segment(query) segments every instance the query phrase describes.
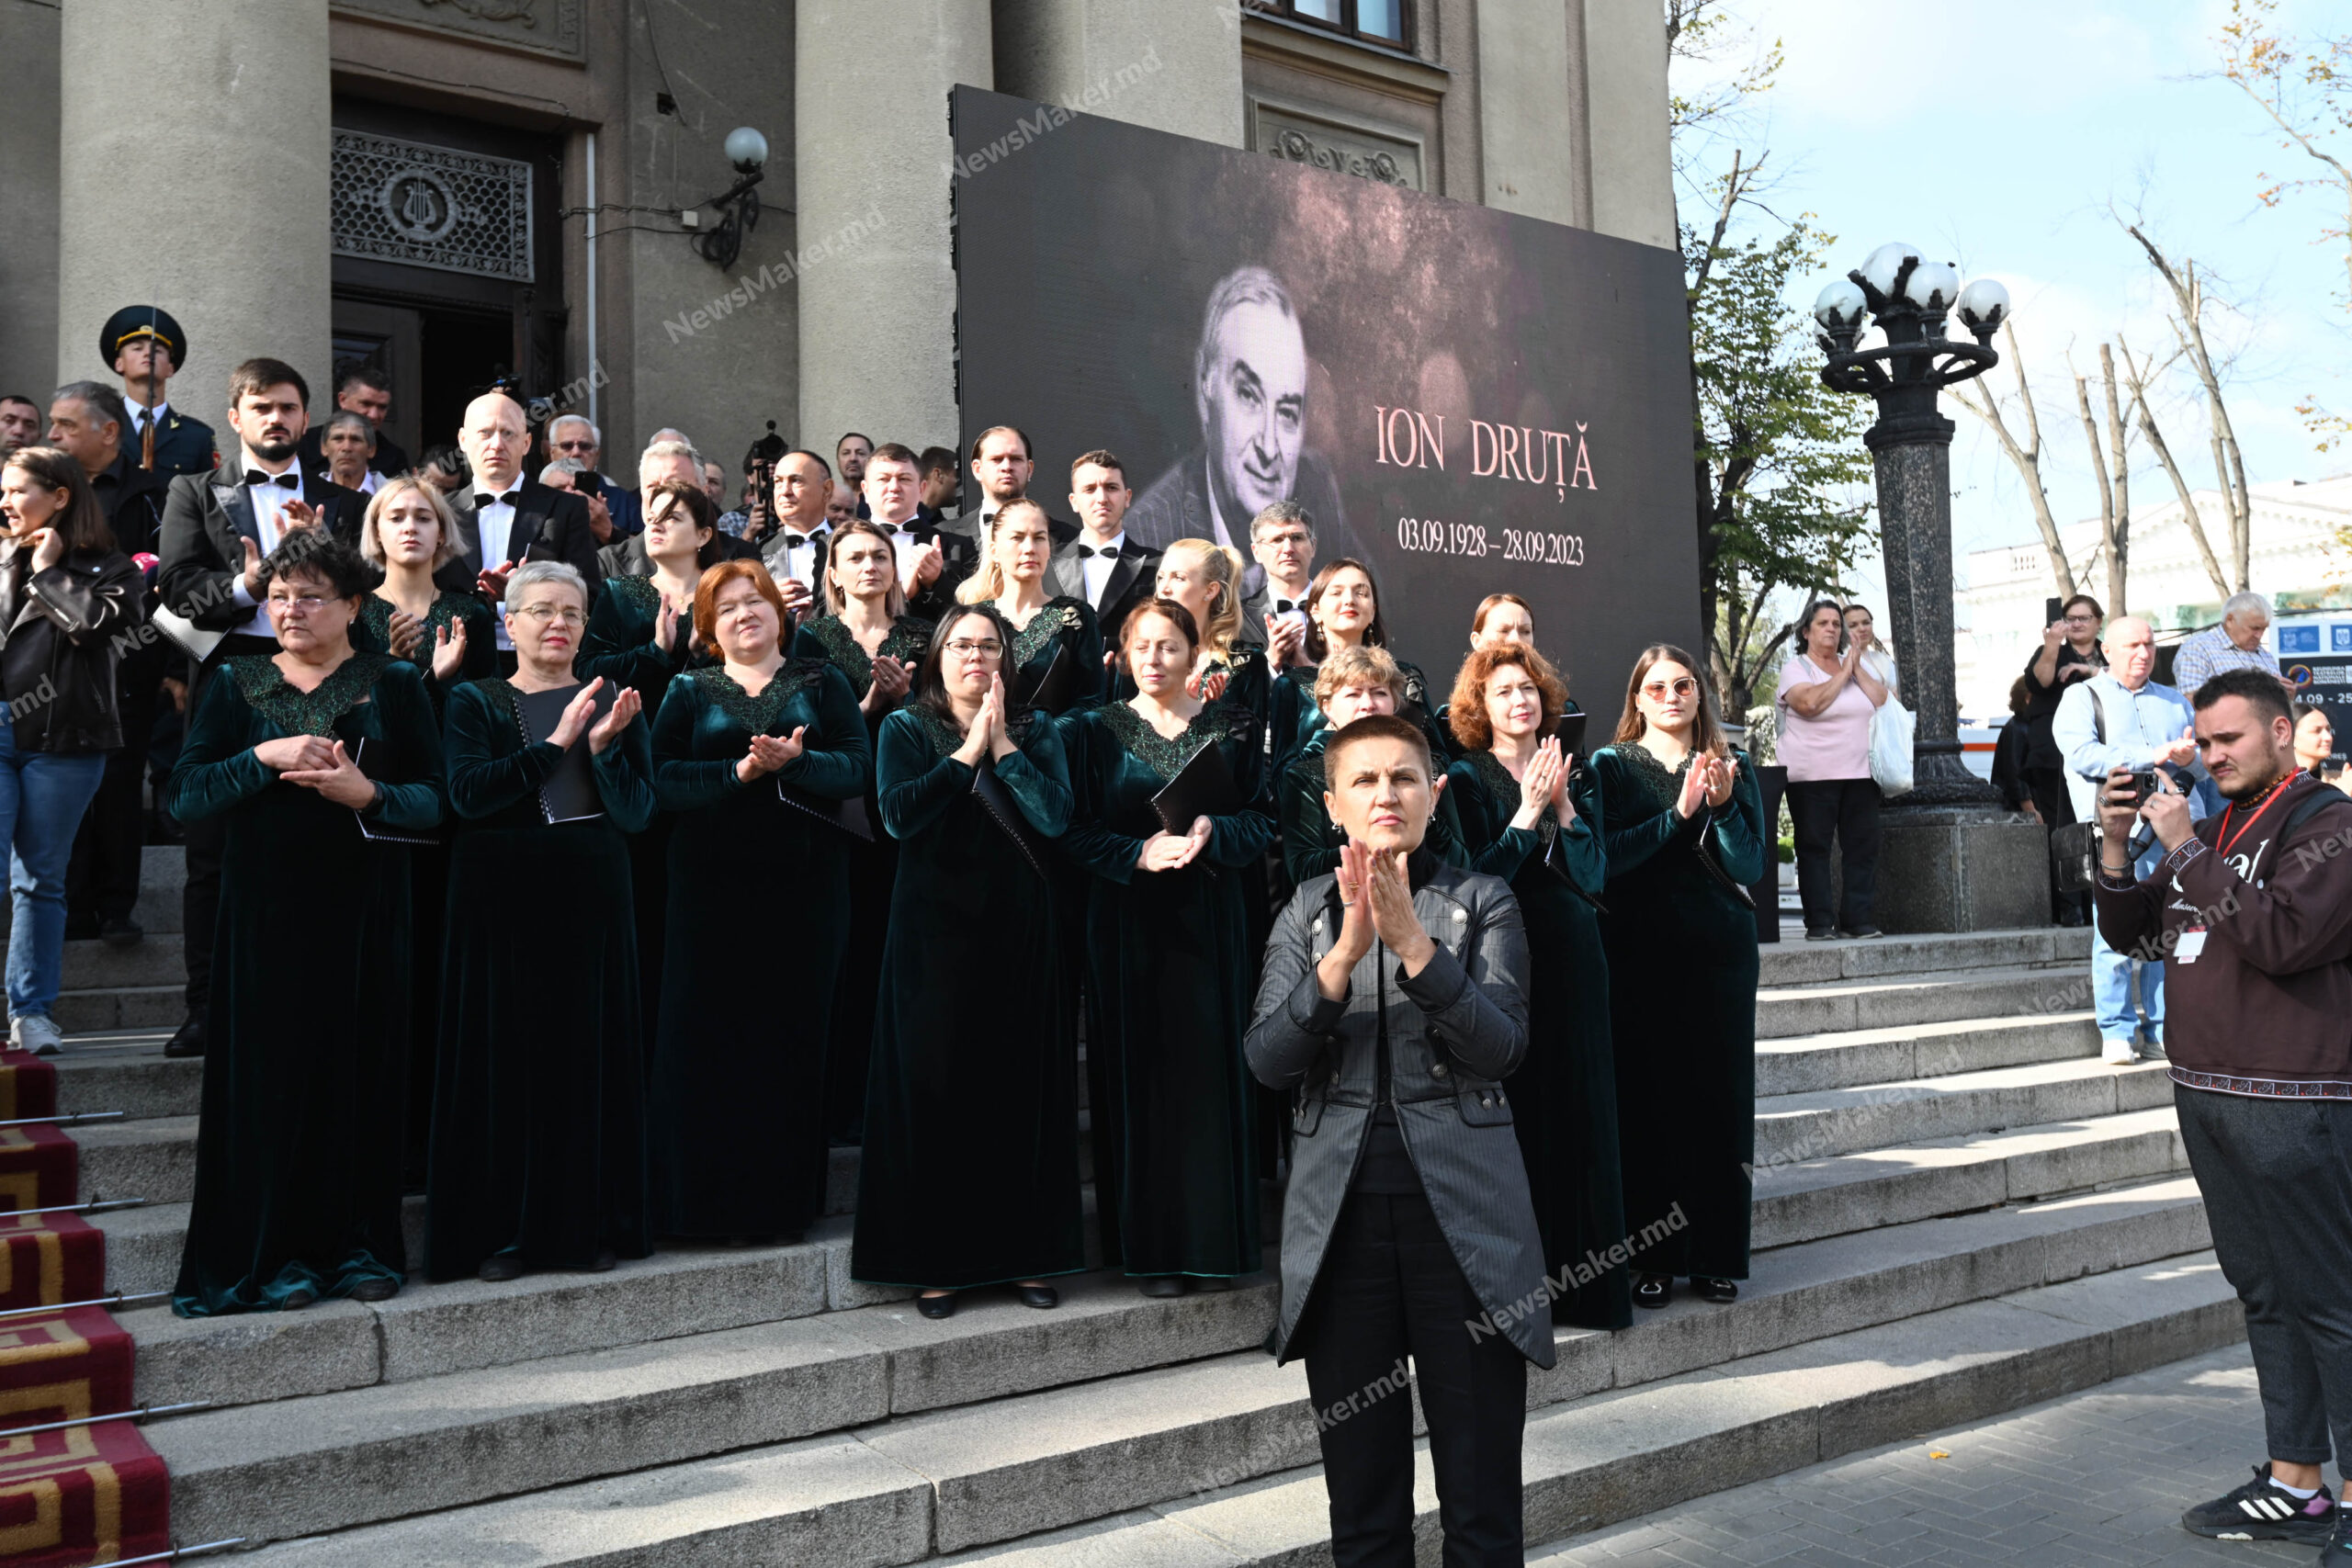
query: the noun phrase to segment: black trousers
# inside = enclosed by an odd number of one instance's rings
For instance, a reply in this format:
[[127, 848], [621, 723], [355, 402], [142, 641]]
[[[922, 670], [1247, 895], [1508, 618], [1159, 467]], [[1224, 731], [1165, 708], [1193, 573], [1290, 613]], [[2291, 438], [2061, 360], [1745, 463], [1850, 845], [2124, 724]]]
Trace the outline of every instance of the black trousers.
[[2331, 1436], [2339, 1469], [2352, 1462], [2352, 1101], [2237, 1096], [2175, 1086], [2180, 1133], [2209, 1213], [2213, 1247], [2224, 1275], [2241, 1299], [2265, 1413], [2269, 1458], [2290, 1463], [2321, 1465], [2329, 1459]]
[[1467, 1326], [1485, 1311], [1465, 1280], [1425, 1196], [1354, 1192], [1347, 1197], [1298, 1334], [1317, 1416], [1329, 1502], [1335, 1568], [1409, 1568], [1413, 1562], [1413, 1409], [1404, 1373], [1408, 1358], [1428, 1426], [1443, 1532], [1445, 1568], [1516, 1568], [1523, 1562], [1521, 1449], [1523, 1435], [1526, 1361], [1508, 1338], [1472, 1336]]
[[[1808, 931], [1838, 927], [1851, 931], [1871, 925], [1879, 852], [1881, 793], [1873, 781], [1866, 778], [1789, 783], [1787, 789], [1804, 919]], [[1841, 856], [1842, 900], [1833, 897], [1832, 840]]]

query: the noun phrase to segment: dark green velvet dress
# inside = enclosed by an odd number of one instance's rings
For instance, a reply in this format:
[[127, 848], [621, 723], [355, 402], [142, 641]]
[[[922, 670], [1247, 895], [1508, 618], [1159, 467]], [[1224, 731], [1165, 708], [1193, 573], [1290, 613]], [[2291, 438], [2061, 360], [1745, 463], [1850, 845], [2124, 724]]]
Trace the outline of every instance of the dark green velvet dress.
[[[824, 1057], [838, 965], [848, 922], [849, 834], [779, 797], [778, 782], [832, 801], [863, 797], [873, 773], [867, 732], [845, 676], [823, 660], [786, 659], [758, 695], [747, 694], [721, 667], [690, 671], [672, 682], [653, 728], [657, 799], [677, 818], [670, 842], [666, 956], [650, 1083], [649, 1127], [656, 1233], [691, 1236], [794, 1237], [822, 1213], [827, 1161], [823, 1120]], [[754, 734], [786, 736], [805, 728], [804, 750], [778, 773], [742, 784], [735, 772]]]
[[[1324, 750], [1330, 732], [1327, 728], [1311, 734], [1276, 785], [1274, 807], [1281, 829], [1282, 880], [1278, 903], [1286, 903], [1296, 886], [1315, 876], [1336, 872], [1345, 840], [1325, 807]], [[1467, 864], [1452, 784], [1438, 796], [1428, 831], [1426, 847], [1440, 857], [1454, 863]], [[1436, 765], [1442, 772], [1446, 764], [1437, 758]]]
[[[407, 1191], [424, 1190], [435, 1090], [435, 1041], [442, 991], [438, 963], [426, 961], [413, 966], [410, 1015], [411, 1043], [407, 1055], [407, 1122], [402, 1185]], [[467, 637], [458, 682], [495, 676], [498, 669], [497, 620], [478, 596], [440, 591], [427, 615], [422, 642], [409, 661], [417, 669], [434, 705], [436, 723], [445, 718], [448, 692], [432, 671], [434, 644], [441, 628], [462, 623]], [[418, 956], [441, 953], [449, 864], [445, 848], [411, 848], [411, 947]], [[365, 597], [353, 630], [354, 647], [381, 651], [390, 649], [392, 604], [372, 592]]]
[[[1074, 1037], [1061, 996], [1052, 884], [992, 818], [973, 791], [974, 769], [955, 758], [965, 738], [930, 710], [904, 706], [883, 722], [876, 762], [884, 823], [903, 844], [892, 896], [869, 1089], [851, 1273], [860, 1281], [951, 1290], [1075, 1272], [1084, 1266]], [[1070, 796], [1057, 724], [1038, 713], [1015, 721], [1016, 752], [984, 761], [1041, 840], [1058, 838], [1068, 827]]]
[[[1111, 704], [1064, 721], [1075, 805], [1065, 850], [1094, 875], [1087, 929], [1090, 966], [1088, 1046], [1094, 1169], [1105, 1259], [1119, 1259], [1129, 1275], [1243, 1275], [1261, 1268], [1253, 1081], [1242, 1056], [1242, 1041], [1259, 956], [1248, 948], [1250, 879], [1276, 833], [1263, 803], [1261, 746], [1247, 711], [1222, 703], [1206, 705], [1178, 739], [1162, 739], [1128, 704]], [[1191, 864], [1172, 872], [1141, 872], [1135, 863], [1145, 840], [1161, 828], [1149, 802], [1204, 742], [1219, 745], [1245, 805], [1215, 818], [1209, 844]]]
[[206, 687], [169, 784], [169, 810], [183, 822], [219, 816], [226, 826], [193, 1205], [173, 1306], [183, 1316], [276, 1308], [297, 1288], [333, 1299], [372, 1279], [400, 1280], [406, 1267], [400, 1214], [411, 964], [408, 850], [364, 837], [354, 812], [309, 788], [282, 782], [252, 754], [256, 744], [301, 734], [367, 743], [368, 770], [384, 786], [369, 819], [393, 830], [427, 831], [443, 819], [442, 751], [430, 700], [415, 668], [380, 654], [355, 653], [311, 694], [295, 691], [267, 655], [231, 658]]
[[1679, 1214], [1688, 1222], [1633, 1259], [1634, 1272], [1744, 1279], [1747, 1276], [1754, 1142], [1755, 1008], [1759, 966], [1754, 911], [1702, 863], [1702, 840], [1724, 875], [1744, 887], [1759, 878], [1764, 865], [1760, 796], [1754, 767], [1740, 751], [1732, 799], [1719, 811], [1700, 810], [1686, 821], [1673, 812], [1689, 760], [1671, 773], [1634, 741], [1600, 749], [1590, 765], [1600, 776], [1608, 873], [1601, 930], [1609, 963], [1627, 1234]]
[[642, 829], [655, 813], [648, 728], [641, 718], [590, 761], [605, 816], [552, 825], [544, 819], [537, 791], [565, 756], [553, 743], [527, 741], [514, 686], [496, 677], [452, 690], [444, 720], [450, 807], [458, 823], [451, 846], [428, 1200], [427, 1269], [436, 1280], [470, 1276], [492, 1254], [511, 1253], [531, 1267], [585, 1268], [605, 1250], [634, 1258], [649, 1251], [643, 1069], [627, 835]]
[[1083, 600], [1068, 595], [1052, 598], [1033, 615], [1027, 626], [1017, 630], [1004, 665], [1009, 695], [1016, 693], [1019, 682], [1042, 678], [1059, 650], [1071, 664], [1067, 700], [1057, 711], [1063, 713], [1100, 705], [1107, 685], [1102, 639], [1094, 612]]
[[[869, 785], [865, 802], [875, 841], [852, 840], [849, 847], [850, 915], [848, 934], [836, 986], [827, 1059], [825, 1128], [829, 1143], [852, 1145], [861, 1142], [868, 1061], [884, 945], [899, 851], [897, 839], [884, 830], [874, 787]], [[825, 659], [844, 675], [861, 704], [872, 683], [874, 664], [843, 621], [829, 614], [802, 622], [790, 647], [795, 658]], [[914, 669], [927, 651], [933, 623], [904, 614], [897, 619], [877, 650]], [[865, 715], [869, 740], [878, 744], [878, 731], [885, 714]]]
[[[1306, 742], [1328, 723], [1313, 694], [1318, 668], [1311, 666], [1292, 666], [1272, 680], [1268, 716], [1271, 759], [1278, 777], [1295, 762]], [[1406, 700], [1396, 714], [1422, 729], [1438, 766], [1443, 767], [1454, 754], [1454, 744], [1436, 717], [1436, 707], [1427, 678], [1418, 666], [1397, 658], [1396, 662], [1406, 682]]]
[[[649, 725], [658, 716], [670, 682], [685, 671], [712, 668], [720, 660], [693, 650], [691, 617], [682, 617], [676, 626], [674, 652], [654, 648], [661, 601], [658, 588], [650, 576], [616, 575], [605, 578], [597, 591], [574, 662], [574, 673], [583, 682], [599, 677], [638, 689]], [[628, 840], [638, 942], [642, 1041], [650, 1043], [658, 1032], [666, 933], [669, 846], [675, 819], [665, 810], [643, 831], [631, 834]]]
[[1444, 798], [1458, 815], [1464, 843], [1459, 863], [1510, 883], [1525, 919], [1530, 959], [1529, 1046], [1521, 1065], [1508, 1081], [1514, 1121], [1544, 1248], [1546, 1272], [1570, 1288], [1553, 1303], [1554, 1322], [1592, 1328], [1621, 1328], [1632, 1322], [1631, 1280], [1625, 1267], [1595, 1271], [1587, 1258], [1605, 1253], [1626, 1235], [1621, 1179], [1615, 1061], [1611, 1043], [1610, 974], [1594, 903], [1606, 881], [1599, 783], [1589, 767], [1573, 775], [1570, 796], [1577, 820], [1565, 834], [1548, 811], [1532, 830], [1510, 826], [1523, 799], [1519, 784], [1489, 750], [1467, 753], [1452, 765]]

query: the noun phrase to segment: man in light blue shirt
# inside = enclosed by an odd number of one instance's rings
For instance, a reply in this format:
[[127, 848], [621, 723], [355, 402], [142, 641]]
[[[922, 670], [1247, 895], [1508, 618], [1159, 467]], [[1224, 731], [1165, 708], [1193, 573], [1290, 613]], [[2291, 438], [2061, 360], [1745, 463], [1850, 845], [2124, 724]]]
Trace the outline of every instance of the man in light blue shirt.
[[[2154, 632], [2145, 619], [2122, 615], [2108, 623], [2102, 640], [2107, 670], [2067, 689], [2052, 723], [2052, 739], [2063, 755], [2076, 820], [2098, 821], [2096, 796], [2100, 782], [2116, 768], [2144, 770], [2162, 762], [2186, 766], [2195, 760], [2192, 710], [2177, 690], [2150, 681], [2154, 660]], [[2091, 961], [2094, 998], [2105, 1062], [2127, 1066], [2140, 1056], [2141, 1011], [2145, 1013], [2144, 1045], [2153, 1056], [2162, 1043], [2164, 965], [2160, 960], [2137, 960], [2109, 947], [2094, 923]], [[2201, 817], [2220, 808], [2210, 781], [2199, 776], [2193, 784], [2196, 814]], [[2134, 862], [2134, 877], [2150, 876], [2162, 850], [2154, 843]]]

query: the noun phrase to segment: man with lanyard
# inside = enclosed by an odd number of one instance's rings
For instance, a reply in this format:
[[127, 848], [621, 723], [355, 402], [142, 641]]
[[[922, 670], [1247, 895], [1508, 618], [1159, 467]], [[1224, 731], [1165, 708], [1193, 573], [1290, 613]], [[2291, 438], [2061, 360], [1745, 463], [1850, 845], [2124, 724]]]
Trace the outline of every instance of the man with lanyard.
[[[2150, 680], [2154, 656], [2153, 630], [2143, 618], [2120, 615], [2109, 624], [2101, 647], [2109, 668], [2067, 688], [2052, 724], [2052, 739], [2063, 757], [2075, 821], [2095, 821], [2097, 782], [2116, 769], [2144, 770], [2162, 762], [2183, 769], [2195, 755], [2189, 706], [2177, 691]], [[2140, 1021], [2134, 1000], [2135, 966], [2149, 1055], [2160, 1053], [2165, 1024], [2165, 968], [2161, 956], [2119, 953], [2094, 929], [2091, 962], [2094, 998], [2105, 1063], [2126, 1066], [2139, 1058]], [[2138, 871], [2144, 876], [2156, 857], [2152, 846], [2139, 855]], [[2211, 805], [2210, 784], [2195, 783], [2200, 805]]]
[[[2322, 1563], [2352, 1568], [2352, 1522], [2322, 1484], [2331, 1444], [2340, 1470], [2352, 1454], [2352, 856], [2342, 852], [2352, 820], [2345, 796], [2295, 766], [2292, 708], [2276, 675], [2245, 667], [2211, 675], [2195, 694], [2196, 742], [2226, 808], [2200, 821], [2165, 776], [2144, 800], [2125, 768], [2107, 776], [2099, 804], [2103, 839], [2095, 904], [2099, 931], [2115, 948], [2168, 953], [2174, 966], [2166, 1035], [2179, 1131], [2207, 1207], [2216, 1258], [2242, 1302], [2265, 1411], [2269, 1460], [2246, 1485], [2183, 1514], [2184, 1528], [2206, 1537], [2324, 1542]], [[2153, 873], [2132, 874], [2124, 843], [2140, 818], [2152, 829], [2162, 859]]]

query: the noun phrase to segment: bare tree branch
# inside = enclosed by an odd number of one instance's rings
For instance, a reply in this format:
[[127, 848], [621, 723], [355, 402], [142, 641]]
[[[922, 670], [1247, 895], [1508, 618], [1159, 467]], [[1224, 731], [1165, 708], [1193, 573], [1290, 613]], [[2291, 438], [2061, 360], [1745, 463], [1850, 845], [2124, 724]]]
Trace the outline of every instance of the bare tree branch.
[[2145, 390], [2152, 373], [2138, 362], [2119, 333], [2119, 346], [2125, 367], [2126, 381], [2141, 433], [2166, 473], [2183, 511], [2184, 520], [2210, 579], [2220, 597], [2226, 599], [2233, 592], [2230, 582], [2208, 539], [2194, 496], [2154, 419]]
[[2029, 435], [2022, 445], [2007, 427], [1998, 400], [1977, 382], [1963, 382], [1948, 389], [1952, 396], [1993, 431], [2008, 458], [2025, 482], [2061, 596], [2071, 597], [2078, 591], [2050, 503], [2041, 471], [2042, 441], [2034, 399], [2026, 376], [2013, 327], [2006, 322], [2003, 328], [2007, 358], [2013, 369]]
[[2177, 308], [2171, 322], [2185, 356], [2203, 389], [2209, 423], [2211, 460], [2228, 511], [2233, 592], [2245, 592], [2250, 584], [2250, 498], [2241, 450], [2226, 409], [2220, 378], [2206, 340], [2203, 319], [2206, 298], [2202, 280], [2192, 259], [2185, 256], [2177, 264], [2136, 224], [2125, 224], [2126, 231], [2143, 246], [2153, 266], [2170, 289]]
[[2069, 366], [2098, 495], [2101, 546], [2109, 617], [2120, 615], [2127, 612], [2128, 519], [2119, 519], [2117, 498], [2087, 391], [2087, 378], [2073, 370], [2070, 355]]

